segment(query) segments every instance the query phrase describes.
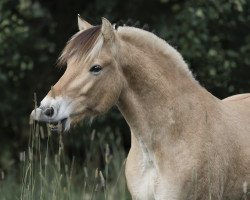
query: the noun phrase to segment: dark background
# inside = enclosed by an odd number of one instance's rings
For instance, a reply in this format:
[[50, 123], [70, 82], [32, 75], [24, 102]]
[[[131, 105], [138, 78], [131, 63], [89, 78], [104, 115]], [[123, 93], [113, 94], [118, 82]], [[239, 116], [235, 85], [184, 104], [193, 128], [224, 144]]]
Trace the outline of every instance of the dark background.
[[[0, 143], [0, 169], [6, 169], [12, 166], [17, 162], [20, 151], [26, 150], [28, 141], [29, 125], [29, 115], [34, 106], [34, 94], [35, 92], [39, 103], [49, 89], [63, 73], [64, 69], [54, 68], [57, 58], [66, 42], [77, 30], [77, 13], [89, 22], [95, 25], [100, 24], [102, 15], [114, 23], [123, 20], [124, 24], [127, 20], [135, 22], [139, 21], [141, 25], [148, 24], [151, 30], [155, 31], [157, 35], [165, 39], [180, 52], [201, 84], [217, 97], [222, 98], [234, 94], [250, 91], [250, 0], [191, 0], [187, 1], [177, 0], [128, 0], [124, 1], [113, 0], [11, 0], [0, 0], [0, 7]], [[81, 151], [83, 144], [78, 138], [82, 138], [82, 134], [88, 134], [93, 128], [104, 134], [108, 134], [119, 129], [125, 150], [128, 150], [130, 143], [129, 128], [115, 107], [107, 114], [96, 119], [92, 125], [84, 123], [78, 128], [71, 131], [70, 135], [66, 135], [66, 145], [69, 158], [73, 155], [79, 156], [84, 161], [84, 151]]]

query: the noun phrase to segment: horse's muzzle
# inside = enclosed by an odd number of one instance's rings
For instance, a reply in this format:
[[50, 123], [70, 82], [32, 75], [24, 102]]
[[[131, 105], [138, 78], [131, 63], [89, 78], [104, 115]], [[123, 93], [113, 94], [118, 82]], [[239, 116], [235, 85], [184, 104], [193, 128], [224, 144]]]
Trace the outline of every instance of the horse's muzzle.
[[48, 123], [48, 127], [49, 127], [52, 133], [62, 133], [68, 130], [69, 128], [69, 118], [65, 117], [66, 118], [58, 119], [59, 118], [55, 117], [56, 113], [55, 109], [52, 107], [46, 108], [41, 107], [34, 109], [31, 113], [30, 118], [31, 122], [35, 121]]

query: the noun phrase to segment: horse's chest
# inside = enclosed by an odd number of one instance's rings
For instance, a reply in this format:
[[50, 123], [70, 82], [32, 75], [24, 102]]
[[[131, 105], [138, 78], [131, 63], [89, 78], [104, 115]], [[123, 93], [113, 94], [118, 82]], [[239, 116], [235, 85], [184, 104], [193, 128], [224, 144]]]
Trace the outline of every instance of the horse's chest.
[[139, 170], [132, 176], [127, 177], [127, 179], [131, 192], [133, 196], [133, 199], [142, 200], [154, 200], [155, 198], [155, 189], [157, 185], [157, 175], [156, 171], [153, 167], [149, 167], [141, 166], [142, 167], [137, 169]]
[[129, 190], [132, 196], [133, 200], [169, 200], [178, 199], [178, 187], [174, 184], [172, 182], [172, 177], [160, 174], [158, 170], [157, 170], [155, 166], [147, 163], [141, 163], [140, 161], [136, 162], [130, 162], [132, 161], [128, 158], [127, 163], [126, 168], [126, 177]]
[[156, 165], [149, 156], [144, 154], [145, 155], [138, 153], [140, 152], [132, 152], [134, 151], [130, 152], [127, 159], [126, 168], [126, 176], [128, 187], [133, 198], [133, 200], [164, 200], [168, 199], [165, 194], [167, 187], [168, 189], [168, 184], [166, 185], [167, 181], [162, 179], [161, 175], [158, 170]]
[[[126, 177], [129, 190], [134, 200], [170, 200], [177, 199], [177, 192], [176, 188], [172, 183], [172, 177], [166, 174], [162, 174], [159, 170], [159, 166], [157, 166], [157, 162], [154, 160], [154, 156], [152, 156], [148, 153], [143, 153], [146, 151], [138, 151], [132, 148], [129, 153], [127, 160], [126, 167]], [[171, 172], [167, 174], [172, 174]], [[167, 172], [168, 170], [164, 171]]]

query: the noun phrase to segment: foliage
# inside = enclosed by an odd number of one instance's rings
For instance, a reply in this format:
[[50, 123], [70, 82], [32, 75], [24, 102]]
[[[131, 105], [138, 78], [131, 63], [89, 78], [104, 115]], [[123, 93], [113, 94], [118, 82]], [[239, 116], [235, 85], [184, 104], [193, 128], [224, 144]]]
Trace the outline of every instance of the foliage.
[[[0, 37], [0, 64], [1, 66], [0, 71], [1, 107], [0, 105], [1, 120], [8, 116], [8, 120], [3, 120], [3, 126], [13, 128], [15, 125], [20, 124], [20, 120], [23, 120], [23, 115], [28, 106], [24, 106], [24, 104], [28, 99], [24, 97], [31, 97], [32, 93], [27, 89], [31, 87], [30, 83], [35, 83], [37, 79], [33, 75], [39, 76], [34, 73], [36, 67], [39, 66], [48, 65], [50, 54], [54, 52], [55, 46], [53, 42], [51, 42], [49, 38], [51, 33], [53, 33], [53, 27], [50, 23], [50, 30], [48, 33], [48, 24], [42, 22], [51, 21], [50, 15], [45, 9], [41, 8], [39, 2], [32, 3], [29, 0], [15, 1], [4, 0], [0, 2], [0, 11], [1, 15], [0, 28], [1, 32]], [[42, 34], [46, 33], [46, 37]]]
[[250, 84], [250, 60], [249, 56], [250, 50], [250, 38], [249, 34], [250, 26], [250, 2], [243, 0], [219, 1], [188, 1], [181, 6], [177, 4], [173, 5], [172, 9], [178, 10], [178, 14], [175, 17], [175, 25], [171, 26], [170, 31], [166, 31], [168, 37], [173, 38], [175, 45], [178, 45], [180, 50], [184, 57], [188, 62], [200, 81], [212, 92], [219, 97], [225, 97], [237, 93], [247, 92]]

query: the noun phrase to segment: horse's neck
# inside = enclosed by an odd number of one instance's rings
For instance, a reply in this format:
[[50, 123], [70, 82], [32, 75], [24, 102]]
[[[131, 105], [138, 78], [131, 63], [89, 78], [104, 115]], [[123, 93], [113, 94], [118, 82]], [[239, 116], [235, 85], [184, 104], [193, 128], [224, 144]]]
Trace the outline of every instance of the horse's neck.
[[177, 135], [180, 135], [187, 124], [194, 123], [198, 120], [196, 113], [205, 113], [206, 108], [203, 104], [204, 101], [213, 101], [213, 97], [206, 91], [188, 74], [184, 71], [180, 71], [182, 66], [175, 66], [183, 62], [176, 62], [169, 57], [159, 56], [156, 61], [147, 54], [145, 58], [144, 52], [134, 52], [129, 59], [127, 56], [126, 59], [131, 63], [126, 63], [123, 67], [123, 73], [127, 80], [127, 84], [121, 94], [118, 104], [119, 108], [129, 125], [135, 137], [136, 138], [144, 143], [149, 148], [159, 143], [159, 140], [169, 140]]

